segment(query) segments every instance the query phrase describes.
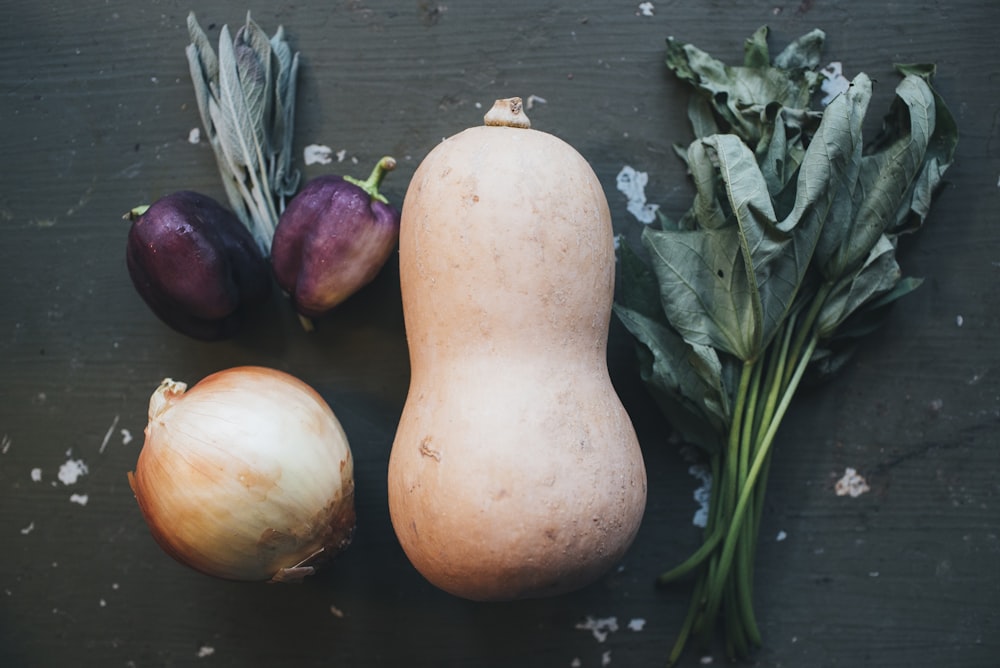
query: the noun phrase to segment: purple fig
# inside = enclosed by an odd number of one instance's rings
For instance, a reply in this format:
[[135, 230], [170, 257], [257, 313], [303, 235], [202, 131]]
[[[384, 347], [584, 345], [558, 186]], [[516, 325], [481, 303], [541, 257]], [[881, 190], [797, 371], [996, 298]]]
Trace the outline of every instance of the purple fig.
[[400, 215], [377, 190], [384, 174], [395, 167], [395, 159], [383, 156], [366, 181], [334, 175], [319, 176], [309, 181], [289, 203], [279, 220], [271, 245], [271, 263], [277, 282], [289, 295], [298, 313], [307, 318], [317, 317], [329, 311], [374, 279], [389, 258], [398, 240]]
[[271, 293], [271, 278], [267, 262], [250, 233], [236, 215], [211, 198], [194, 192], [182, 191], [161, 198], [149, 207], [138, 207], [125, 216], [133, 221], [128, 235], [126, 259], [129, 274], [140, 296], [161, 320], [179, 332], [201, 340], [220, 340], [236, 334], [249, 307], [264, 301]]

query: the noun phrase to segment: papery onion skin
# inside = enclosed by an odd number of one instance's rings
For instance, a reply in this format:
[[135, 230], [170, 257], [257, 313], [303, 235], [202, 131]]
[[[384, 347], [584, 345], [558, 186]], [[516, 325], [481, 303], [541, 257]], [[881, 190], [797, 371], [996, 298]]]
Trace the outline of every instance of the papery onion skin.
[[151, 396], [145, 442], [129, 482], [154, 539], [173, 558], [205, 574], [227, 579], [253, 581], [299, 581], [348, 546], [355, 526], [353, 460], [347, 437], [332, 410], [315, 389], [291, 375], [268, 367], [235, 367], [208, 376], [188, 390], [184, 384], [166, 378]]

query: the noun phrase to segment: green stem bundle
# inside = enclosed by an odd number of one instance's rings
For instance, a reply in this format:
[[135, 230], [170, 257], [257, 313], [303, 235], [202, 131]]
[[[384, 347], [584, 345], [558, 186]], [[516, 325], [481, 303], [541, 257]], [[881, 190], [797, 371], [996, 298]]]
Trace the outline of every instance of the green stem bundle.
[[764, 504], [767, 476], [775, 437], [818, 343], [816, 321], [829, 290], [825, 285], [818, 292], [801, 321], [794, 315], [790, 316], [765, 353], [743, 365], [735, 403], [734, 414], [726, 448], [712, 456], [711, 467], [713, 474], [709, 517], [702, 546], [683, 563], [660, 576], [658, 583], [664, 586], [694, 571], [698, 573], [691, 605], [669, 658], [668, 665], [673, 665], [680, 656], [690, 636], [695, 635], [706, 646], [722, 615], [727, 654], [734, 657], [747, 655], [748, 651], [762, 642], [752, 605], [754, 557]]

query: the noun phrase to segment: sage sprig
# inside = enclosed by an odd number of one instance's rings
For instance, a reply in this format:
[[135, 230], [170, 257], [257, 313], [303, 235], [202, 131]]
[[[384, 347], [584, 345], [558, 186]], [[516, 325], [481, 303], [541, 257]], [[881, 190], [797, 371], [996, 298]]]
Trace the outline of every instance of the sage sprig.
[[743, 64], [730, 66], [689, 44], [668, 39], [666, 61], [671, 71], [694, 88], [688, 114], [696, 138], [688, 147], [675, 149], [688, 167], [695, 191], [692, 207], [676, 221], [660, 215], [659, 225], [643, 229], [641, 252], [622, 244], [616, 314], [635, 339], [641, 379], [682, 438], [704, 449], [712, 475], [709, 515], [702, 546], [688, 559], [658, 578], [663, 585], [690, 575], [696, 576], [689, 611], [668, 661], [674, 663], [692, 635], [707, 645], [719, 625], [730, 657], [745, 657], [762, 642], [752, 603], [753, 566], [768, 471], [777, 430], [806, 374], [826, 378], [843, 365], [863, 337], [878, 326], [892, 303], [917, 287], [920, 280], [903, 277], [895, 255], [899, 234], [920, 230], [959, 140], [955, 120], [930, 83], [935, 68], [925, 65], [896, 66], [902, 77], [880, 133], [866, 144], [862, 132], [874, 83], [863, 72], [823, 111], [811, 106], [822, 75], [817, 71], [825, 35], [817, 29], [799, 38], [771, 59], [765, 26], [746, 40]]
[[286, 42], [281, 26], [270, 39], [248, 14], [245, 22], [233, 37], [227, 25], [220, 30], [218, 54], [192, 12], [186, 20], [191, 41], [186, 51], [202, 124], [215, 155], [217, 164], [230, 204], [239, 218], [250, 230], [264, 254], [268, 257], [275, 228], [287, 201], [297, 191], [300, 176], [292, 161], [296, 83], [299, 59]]

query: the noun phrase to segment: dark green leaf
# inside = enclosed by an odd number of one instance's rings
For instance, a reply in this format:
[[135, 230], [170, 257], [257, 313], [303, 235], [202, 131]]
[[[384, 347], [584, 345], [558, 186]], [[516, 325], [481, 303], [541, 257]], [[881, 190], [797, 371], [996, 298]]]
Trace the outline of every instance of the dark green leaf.
[[906, 76], [896, 89], [896, 98], [886, 119], [882, 131], [873, 144], [873, 149], [865, 155], [859, 180], [863, 186], [858, 192], [861, 196], [856, 204], [853, 225], [855, 233], [866, 237], [877, 236], [897, 228], [901, 218], [906, 218], [911, 207], [907, 194], [911, 192], [919, 174], [924, 168], [926, 152], [935, 123], [935, 106], [932, 92], [923, 80], [915, 76]]
[[820, 76], [814, 69], [818, 64], [824, 38], [822, 31], [813, 31], [793, 42], [776, 58], [773, 67], [764, 62], [767, 52], [766, 42], [767, 30], [763, 27], [748, 41], [744, 66], [730, 67], [690, 44], [682, 44], [671, 38], [667, 40], [666, 64], [682, 80], [689, 82], [709, 104], [720, 121], [720, 131], [735, 133], [755, 150], [767, 131], [768, 119], [766, 109], [771, 105], [796, 109], [808, 109], [812, 94], [819, 86]]
[[[811, 71], [815, 70], [820, 64], [826, 35], [821, 29], [814, 29], [798, 38], [788, 45], [774, 60], [773, 67], [793, 72], [798, 70]], [[803, 74], [803, 81], [813, 92], [820, 81], [817, 74]]]
[[859, 177], [863, 169], [863, 147], [862, 126], [872, 94], [872, 83], [866, 75], [860, 74], [854, 79], [846, 92], [836, 97], [827, 108], [814, 142], [831, 134], [828, 130], [835, 127], [832, 139], [840, 150], [833, 149], [843, 162], [838, 175], [816, 175], [828, 181], [830, 218], [819, 239], [816, 251], [816, 262], [820, 271], [829, 282], [836, 282], [846, 273], [852, 271], [862, 262], [885, 228], [879, 225], [865, 227], [855, 216], [856, 199], [870, 195], [867, 189], [859, 186]]
[[273, 102], [273, 92], [272, 53], [270, 41], [262, 29], [253, 21], [248, 13], [246, 23], [236, 33], [233, 44], [238, 81], [242, 89], [248, 116], [253, 124], [253, 130], [263, 155], [268, 155], [270, 151], [270, 131]]
[[620, 305], [615, 305], [615, 313], [639, 344], [640, 375], [651, 394], [674, 428], [679, 431], [687, 442], [696, 444], [710, 452], [718, 452], [722, 442], [719, 435], [725, 433], [729, 419], [728, 402], [723, 384], [721, 364], [711, 347], [691, 346], [667, 326]]
[[230, 163], [246, 168], [250, 172], [254, 172], [261, 163], [263, 156], [256, 129], [257, 125], [252, 116], [240, 77], [233, 44], [227, 25], [223, 27], [220, 34], [219, 57], [219, 113], [213, 116], [220, 141]]
[[753, 68], [762, 68], [769, 67], [771, 63], [769, 50], [767, 39], [769, 30], [766, 26], [762, 26], [755, 31], [746, 41], [744, 47], [744, 59], [743, 63], [744, 67]]
[[659, 286], [655, 275], [648, 265], [630, 245], [623, 240], [620, 240], [618, 252], [618, 269], [619, 273], [617, 302], [623, 307], [651, 319], [666, 323], [661, 307]]
[[890, 292], [901, 279], [901, 272], [895, 257], [895, 246], [887, 236], [883, 235], [871, 250], [867, 259], [860, 269], [854, 274], [841, 279], [824, 302], [817, 324], [817, 331], [822, 340], [830, 338], [838, 326], [856, 311], [879, 296]]
[[942, 182], [944, 173], [952, 163], [959, 136], [957, 124], [946, 103], [931, 85], [931, 79], [935, 71], [935, 66], [923, 64], [907, 65], [897, 64], [897, 69], [906, 76], [919, 77], [930, 88], [934, 101], [934, 119], [933, 129], [927, 148], [923, 168], [915, 180], [909, 194], [902, 203], [898, 212], [896, 223], [890, 233], [897, 234], [914, 231], [920, 228], [928, 215], [933, 195]]
[[194, 87], [197, 105], [199, 110], [203, 126], [210, 141], [215, 137], [215, 128], [209, 112], [208, 100], [214, 96], [218, 86], [218, 58], [208, 38], [197, 21], [195, 15], [192, 11], [187, 18], [187, 25], [191, 42], [186, 50], [190, 73]]
[[744, 359], [753, 352], [743, 330], [744, 326], [752, 327], [754, 322], [752, 296], [748, 290], [740, 243], [734, 226], [720, 229], [675, 230], [655, 230], [647, 227], [643, 233], [643, 242], [650, 254], [651, 262], [658, 278], [664, 311], [671, 325], [691, 344], [710, 346]]

